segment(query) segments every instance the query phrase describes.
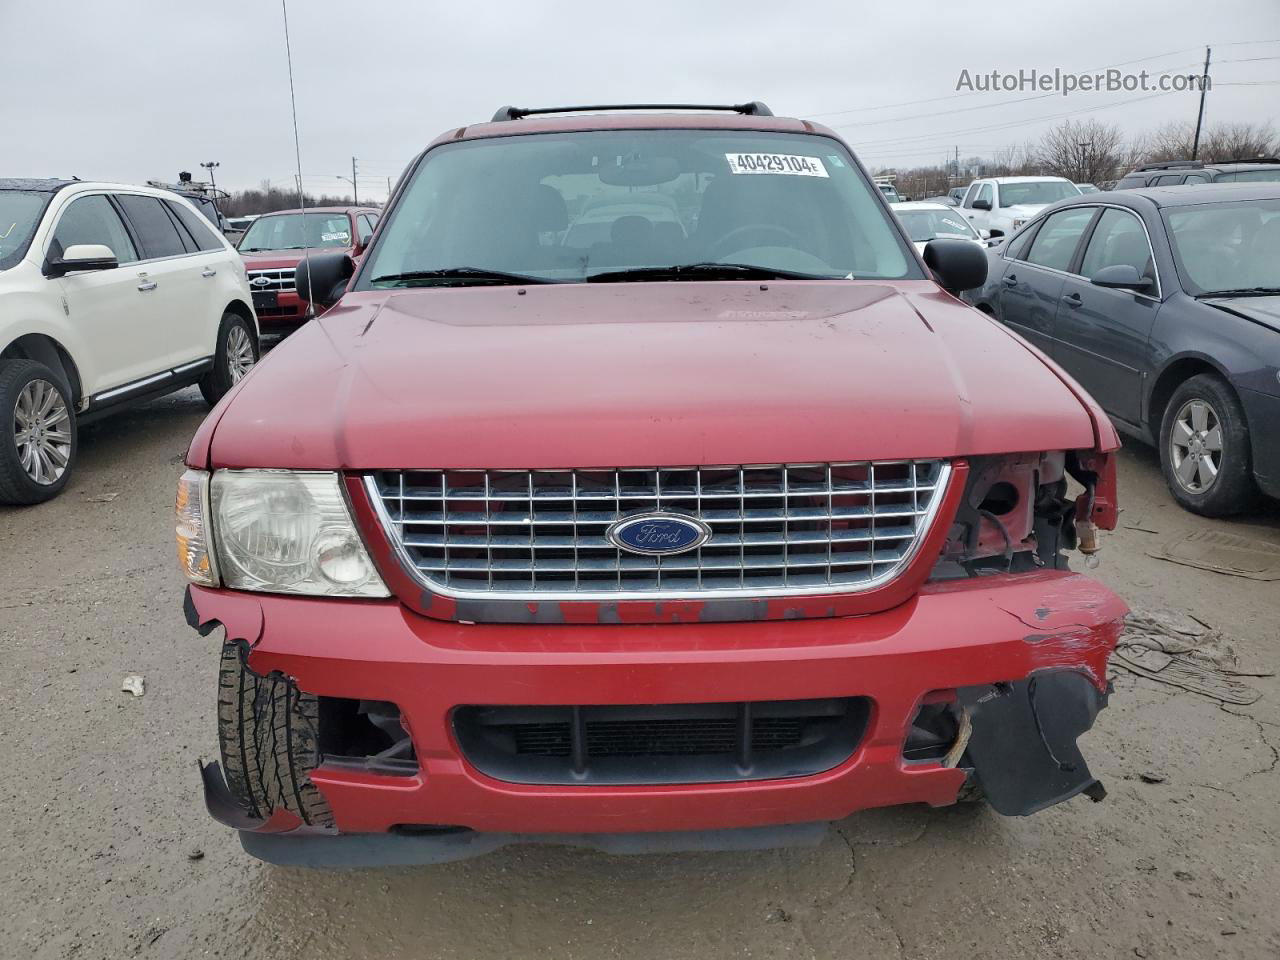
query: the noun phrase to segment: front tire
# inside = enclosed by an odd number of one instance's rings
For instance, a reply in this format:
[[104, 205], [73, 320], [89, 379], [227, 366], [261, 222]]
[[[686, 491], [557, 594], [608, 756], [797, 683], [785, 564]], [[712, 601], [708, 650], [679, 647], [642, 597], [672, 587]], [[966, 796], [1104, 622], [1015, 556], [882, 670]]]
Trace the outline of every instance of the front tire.
[[260, 356], [260, 344], [251, 324], [236, 312], [228, 310], [223, 316], [219, 329], [214, 358], [214, 366], [199, 382], [200, 391], [208, 404], [214, 405], [256, 364]]
[[68, 388], [59, 375], [41, 363], [23, 359], [0, 362], [0, 504], [31, 505], [49, 500], [61, 493], [69, 481], [76, 460], [77, 436], [74, 405]]
[[1230, 387], [1215, 374], [1200, 374], [1188, 379], [1174, 391], [1164, 411], [1159, 438], [1159, 446], [1162, 468], [1169, 489], [1176, 501], [1187, 510], [1207, 517], [1219, 517], [1241, 512], [1253, 503], [1256, 493], [1251, 468], [1251, 448], [1249, 432], [1241, 405]]
[[316, 695], [300, 691], [294, 682], [278, 674], [262, 677], [249, 670], [240, 645], [227, 643], [223, 647], [219, 671], [218, 728], [222, 763], [229, 789], [250, 816], [266, 819], [276, 810], [285, 809], [310, 825], [331, 826], [334, 819], [323, 796], [310, 780], [310, 774], [319, 763], [319, 704]]

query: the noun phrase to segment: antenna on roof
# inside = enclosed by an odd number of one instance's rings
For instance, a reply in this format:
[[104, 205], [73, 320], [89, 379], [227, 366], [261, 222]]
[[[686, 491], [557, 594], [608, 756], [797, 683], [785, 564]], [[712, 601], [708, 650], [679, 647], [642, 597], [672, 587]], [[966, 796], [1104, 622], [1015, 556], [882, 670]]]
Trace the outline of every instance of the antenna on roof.
[[[298, 129], [296, 104], [288, 23], [287, 0], [281, 0], [291, 105], [292, 122], [295, 145], [295, 156], [297, 175], [297, 186], [299, 201], [299, 208], [302, 212], [302, 237], [303, 241], [302, 258], [297, 269], [305, 269], [307, 273], [307, 290], [311, 289], [311, 280], [305, 211], [305, 196], [303, 190], [302, 168], [300, 158], [300, 141]], [[308, 301], [308, 314], [314, 312], [314, 305]]]

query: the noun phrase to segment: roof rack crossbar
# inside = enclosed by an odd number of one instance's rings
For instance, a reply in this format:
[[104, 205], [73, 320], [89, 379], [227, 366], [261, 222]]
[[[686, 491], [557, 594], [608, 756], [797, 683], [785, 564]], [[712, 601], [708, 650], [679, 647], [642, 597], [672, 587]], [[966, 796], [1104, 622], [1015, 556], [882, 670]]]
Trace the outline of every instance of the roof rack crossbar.
[[552, 107], [528, 108], [504, 105], [493, 114], [492, 122], [500, 122], [519, 119], [533, 115], [581, 112], [636, 110], [726, 111], [755, 116], [773, 116], [772, 111], [761, 101], [752, 101], [746, 103], [729, 105], [719, 104], [650, 103], [579, 105]]

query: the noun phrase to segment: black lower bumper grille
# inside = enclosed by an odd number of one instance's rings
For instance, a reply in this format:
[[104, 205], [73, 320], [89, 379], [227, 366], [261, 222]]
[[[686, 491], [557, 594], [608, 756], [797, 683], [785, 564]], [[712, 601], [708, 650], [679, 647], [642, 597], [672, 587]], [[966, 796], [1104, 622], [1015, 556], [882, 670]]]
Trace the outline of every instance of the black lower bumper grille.
[[865, 729], [868, 707], [863, 698], [794, 701], [628, 706], [458, 707], [454, 714], [454, 728], [465, 756], [479, 771], [507, 782], [633, 784], [716, 782], [751, 779], [773, 779], [811, 775], [835, 766], [852, 755]]

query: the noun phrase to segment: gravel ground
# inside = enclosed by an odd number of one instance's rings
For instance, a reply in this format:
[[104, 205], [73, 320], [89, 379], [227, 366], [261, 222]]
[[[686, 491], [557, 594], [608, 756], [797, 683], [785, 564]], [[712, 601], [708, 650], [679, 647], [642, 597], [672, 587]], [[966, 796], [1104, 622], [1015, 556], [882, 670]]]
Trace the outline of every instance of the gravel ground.
[[[78, 474], [61, 499], [35, 509], [0, 511], [0, 640], [8, 664], [0, 691], [0, 809], [1, 956], [18, 958], [221, 957], [725, 957], [1274, 958], [1280, 954], [1280, 804], [1280, 680], [1248, 678], [1264, 695], [1253, 706], [1223, 708], [1205, 697], [1121, 673], [1109, 708], [1083, 743], [1093, 769], [1111, 792], [1100, 805], [1078, 798], [1030, 819], [1004, 819], [982, 808], [900, 808], [852, 816], [818, 848], [761, 853], [619, 857], [555, 848], [510, 848], [470, 862], [432, 868], [330, 874], [272, 867], [246, 857], [233, 834], [207, 819], [199, 793], [196, 759], [214, 754], [214, 689], [218, 644], [187, 629], [180, 610], [182, 585], [173, 560], [171, 504], [186, 442], [205, 412], [196, 393], [187, 391], [84, 430]], [[1151, 451], [1135, 446], [1122, 454], [1122, 529], [1107, 538], [1098, 576], [1138, 607], [1194, 617], [1233, 636], [1244, 670], [1280, 672], [1280, 585], [1221, 575], [1150, 558], [1147, 550], [1205, 526], [1280, 542], [1280, 510], [1273, 506], [1232, 522], [1204, 521], [1172, 505]], [[121, 679], [135, 672], [147, 678], [143, 699], [120, 692]]]

